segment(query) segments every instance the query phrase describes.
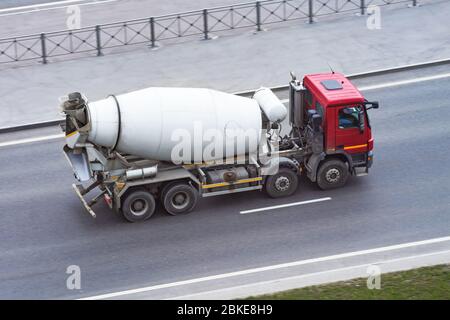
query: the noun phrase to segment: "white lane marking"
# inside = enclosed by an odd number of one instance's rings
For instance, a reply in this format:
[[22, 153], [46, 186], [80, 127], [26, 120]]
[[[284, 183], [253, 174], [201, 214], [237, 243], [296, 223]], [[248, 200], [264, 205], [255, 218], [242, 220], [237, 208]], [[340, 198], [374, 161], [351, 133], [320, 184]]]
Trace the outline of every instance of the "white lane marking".
[[[358, 89], [361, 91], [366, 91], [392, 87], [404, 85], [411, 84], [428, 81], [441, 79], [450, 77], [450, 73], [445, 73], [447, 74], [442, 74], [438, 75], [423, 77], [412, 79], [399, 81], [391, 82], [375, 85], [359, 87]], [[289, 99], [284, 99], [280, 102], [285, 103], [289, 102]]]
[[8, 8], [2, 9], [0, 9], [0, 13], [7, 12], [36, 8], [46, 7], [56, 5], [68, 5], [74, 3], [87, 1], [85, 0], [66, 0], [64, 1], [50, 2], [39, 4], [21, 6]]
[[[222, 297], [218, 298], [212, 295], [219, 293], [219, 294], [226, 291], [231, 292], [257, 286], [265, 286], [269, 288], [275, 288], [283, 282], [288, 282], [292, 284], [294, 282], [306, 278], [311, 278], [332, 273], [338, 273], [344, 271], [349, 271], [355, 269], [366, 268], [372, 265], [385, 265], [391, 263], [401, 262], [414, 259], [430, 257], [438, 255], [444, 255], [450, 253], [450, 250], [444, 250], [435, 252], [398, 258], [357, 265], [327, 270], [311, 273], [283, 278], [253, 283], [232, 287], [213, 290], [169, 298], [166, 300], [188, 300], [197, 299], [203, 297], [210, 297], [210, 299], [222, 299]], [[290, 288], [300, 288], [296, 285]], [[396, 269], [395, 271], [406, 270], [402, 268], [400, 270]], [[364, 270], [364, 274], [367, 275], [366, 270]], [[427, 266], [429, 264], [423, 264], [423, 266]], [[245, 296], [253, 295], [252, 293]], [[286, 291], [290, 289], [282, 289]], [[389, 270], [386, 272], [393, 272]], [[275, 291], [271, 290], [269, 291], [273, 292]], [[324, 282], [320, 282], [319, 284]]]
[[445, 73], [447, 74], [442, 74], [438, 75], [423, 77], [412, 79], [399, 81], [391, 82], [386, 83], [377, 85], [367, 86], [359, 88], [359, 90], [364, 91], [379, 89], [410, 84], [428, 81], [433, 80], [441, 79], [450, 77], [450, 73]]
[[238, 276], [268, 271], [320, 262], [352, 257], [395, 250], [424, 245], [450, 241], [450, 236], [400, 244], [346, 253], [297, 261], [262, 267], [255, 268], [215, 275], [175, 282], [162, 284], [116, 292], [82, 298], [79, 300], [94, 300], [105, 299], [151, 291], [162, 289], [208, 281], [228, 278]]
[[29, 143], [38, 142], [50, 140], [59, 139], [64, 137], [64, 134], [56, 134], [54, 135], [53, 135], [38, 137], [23, 139], [11, 141], [3, 142], [0, 143], [0, 148], [3, 147], [15, 145], [17, 145]]
[[[94, 5], [120, 1], [118, 0], [104, 0], [92, 1], [85, 3], [89, 0], [65, 0], [67, 1], [62, 1], [46, 3], [41, 4], [24, 6], [4, 9], [0, 9], [0, 17], [8, 16], [17, 15], [36, 12], [42, 11], [46, 11], [58, 9], [62, 9], [74, 4], [78, 4], [79, 6]], [[25, 11], [19, 11], [23, 9]]]
[[298, 202], [285, 204], [266, 207], [241, 211], [240, 212], [241, 215], [252, 213], [277, 209], [282, 208], [290, 207], [319, 202], [331, 200], [333, 198], [329, 197], [323, 197], [325, 198], [321, 198], [309, 200]]

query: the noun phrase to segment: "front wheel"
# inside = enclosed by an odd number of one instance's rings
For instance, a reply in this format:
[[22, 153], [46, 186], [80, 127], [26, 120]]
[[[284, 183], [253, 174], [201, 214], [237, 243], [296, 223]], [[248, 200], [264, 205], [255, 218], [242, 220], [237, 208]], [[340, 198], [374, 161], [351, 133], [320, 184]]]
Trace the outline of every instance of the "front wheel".
[[349, 176], [349, 172], [347, 166], [343, 161], [336, 159], [332, 159], [324, 162], [320, 167], [317, 174], [317, 184], [321, 190], [326, 190], [336, 188], [344, 186]]
[[265, 185], [265, 190], [268, 195], [273, 198], [277, 198], [291, 195], [297, 190], [298, 184], [298, 175], [290, 169], [286, 168], [280, 168], [276, 174], [267, 177]]

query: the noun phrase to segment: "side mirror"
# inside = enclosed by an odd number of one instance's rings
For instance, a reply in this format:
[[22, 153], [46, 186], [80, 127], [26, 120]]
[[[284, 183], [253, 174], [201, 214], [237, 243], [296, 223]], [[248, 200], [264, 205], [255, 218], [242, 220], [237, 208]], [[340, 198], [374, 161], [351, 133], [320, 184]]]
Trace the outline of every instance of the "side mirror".
[[358, 113], [358, 119], [360, 132], [363, 133], [365, 129], [365, 122], [364, 111], [362, 110], [361, 109]]
[[364, 103], [366, 110], [374, 109], [378, 109], [379, 107], [379, 103], [378, 101], [368, 102], [368, 101]]

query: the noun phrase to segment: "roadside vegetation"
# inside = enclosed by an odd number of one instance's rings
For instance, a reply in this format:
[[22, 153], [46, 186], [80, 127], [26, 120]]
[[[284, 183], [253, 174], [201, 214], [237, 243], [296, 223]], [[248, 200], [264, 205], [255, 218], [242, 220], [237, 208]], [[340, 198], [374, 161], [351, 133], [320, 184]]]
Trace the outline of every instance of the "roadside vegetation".
[[431, 267], [427, 267], [400, 272], [382, 274], [381, 279], [381, 289], [367, 289], [367, 278], [362, 278], [322, 285], [308, 287], [291, 290], [263, 296], [251, 297], [249, 299], [302, 300], [314, 300], [318, 299], [323, 300], [335, 299], [342, 300], [370, 300], [374, 299], [389, 300], [405, 300], [409, 299], [432, 300], [443, 299], [450, 300], [450, 264], [445, 264]]

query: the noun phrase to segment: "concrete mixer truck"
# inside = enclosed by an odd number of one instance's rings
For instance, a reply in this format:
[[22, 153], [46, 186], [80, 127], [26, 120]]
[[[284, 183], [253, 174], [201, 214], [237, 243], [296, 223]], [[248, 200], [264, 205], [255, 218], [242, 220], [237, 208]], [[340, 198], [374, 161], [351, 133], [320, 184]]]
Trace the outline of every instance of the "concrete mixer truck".
[[[131, 222], [146, 220], [153, 215], [158, 200], [168, 214], [177, 215], [192, 211], [200, 198], [224, 195], [240, 192], [259, 190], [274, 198], [292, 195], [298, 187], [300, 175], [304, 175], [324, 190], [344, 186], [350, 175], [359, 176], [366, 175], [373, 162], [373, 139], [367, 110], [378, 107], [378, 102], [369, 102], [344, 75], [332, 73], [306, 75], [301, 82], [292, 73], [287, 106], [268, 88], [259, 88], [251, 98], [200, 88], [166, 88], [154, 87], [112, 96], [91, 103], [82, 93], [74, 92], [65, 97], [60, 105], [66, 120], [60, 125], [65, 133], [64, 153], [80, 183], [73, 185], [74, 190], [88, 212], [95, 218], [92, 206], [103, 198], [108, 206]], [[90, 201], [85, 199], [89, 192], [94, 194]]]

